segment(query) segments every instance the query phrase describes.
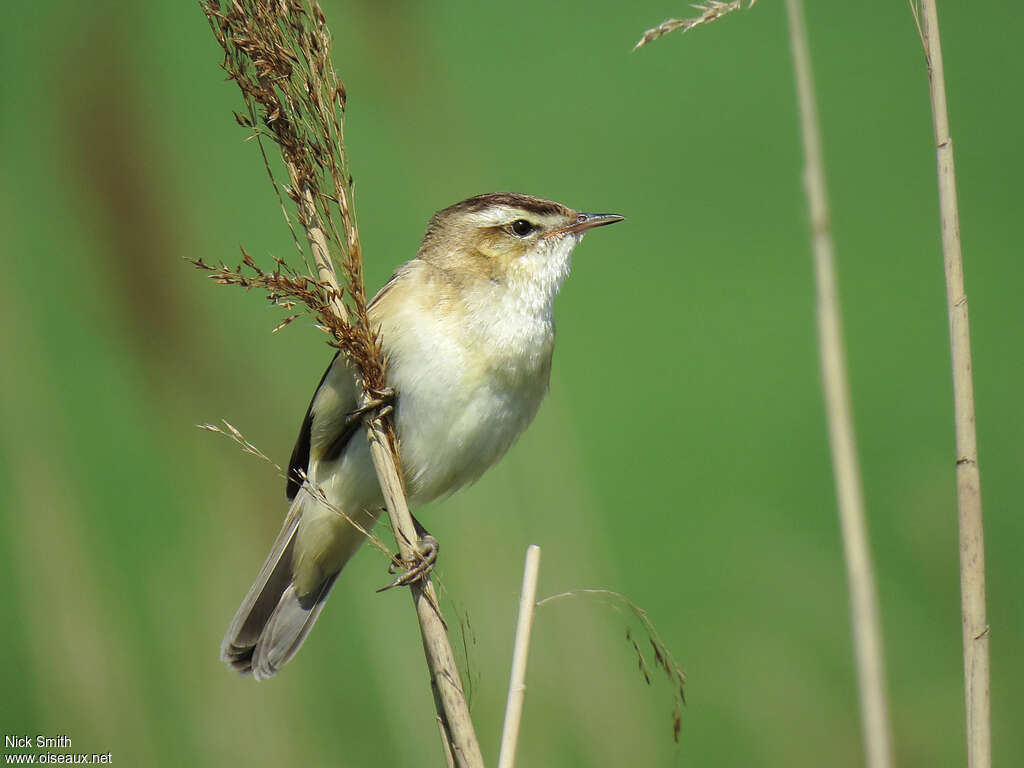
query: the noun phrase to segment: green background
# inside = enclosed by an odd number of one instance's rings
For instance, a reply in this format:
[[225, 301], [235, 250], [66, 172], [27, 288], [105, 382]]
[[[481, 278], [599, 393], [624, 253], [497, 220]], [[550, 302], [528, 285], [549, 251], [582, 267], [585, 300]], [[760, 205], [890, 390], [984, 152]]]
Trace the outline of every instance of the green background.
[[[524, 547], [542, 545], [541, 595], [584, 586], [618, 589], [647, 610], [690, 678], [680, 746], [671, 741], [671, 692], [660, 677], [645, 687], [624, 634], [628, 617], [595, 600], [561, 601], [537, 613], [520, 750], [522, 765], [856, 766], [863, 763], [847, 603], [816, 357], [812, 275], [784, 4], [770, 0], [707, 27], [630, 52], [643, 29], [688, 10], [682, 2], [365, 2], [324, 4], [335, 35], [334, 61], [349, 91], [348, 137], [371, 293], [414, 251], [431, 212], [480, 191], [523, 191], [628, 219], [586, 238], [558, 304], [559, 340], [549, 396], [536, 422], [506, 459], [474, 487], [421, 512], [443, 547], [439, 571], [449, 620], [468, 655], [473, 712], [487, 761], [495, 764]], [[219, 68], [221, 54], [196, 3], [11, 3], [0, 31], [0, 225], [5, 249], [0, 307], [0, 616], [0, 732], [71, 736], [74, 752], [112, 752], [114, 765], [441, 765], [417, 627], [404, 593], [374, 594], [386, 577], [384, 556], [366, 549], [344, 576], [309, 643], [280, 676], [261, 685], [230, 673], [217, 658], [221, 634], [262, 561], [286, 508], [277, 471], [194, 425], [226, 418], [279, 463], [286, 462], [303, 410], [331, 352], [306, 320], [270, 335], [282, 315], [256, 295], [214, 286], [183, 259], [237, 262], [240, 243], [262, 263], [294, 251], [256, 149], [230, 116], [241, 98]], [[881, 603], [895, 752], [904, 767], [965, 764], [951, 392], [932, 134], [923, 52], [906, 3], [810, 3], [808, 20], [824, 136], [857, 434]], [[1012, 765], [1024, 755], [1022, 545], [1024, 271], [1015, 235], [1022, 208], [1020, 5], [940, 4], [969, 291], [987, 543], [995, 764]]]

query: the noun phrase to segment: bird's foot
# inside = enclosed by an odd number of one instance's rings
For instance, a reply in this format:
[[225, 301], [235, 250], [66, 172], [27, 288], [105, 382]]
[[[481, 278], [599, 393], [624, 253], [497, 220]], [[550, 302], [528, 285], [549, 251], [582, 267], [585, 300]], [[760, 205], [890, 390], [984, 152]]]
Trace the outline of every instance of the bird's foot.
[[400, 570], [400, 575], [387, 585], [378, 589], [377, 592], [383, 592], [399, 586], [407, 586], [420, 581], [433, 569], [438, 557], [439, 547], [437, 539], [424, 529], [415, 545], [412, 562], [401, 561], [397, 556], [393, 559], [388, 569], [388, 574], [394, 574]]
[[392, 411], [395, 399], [395, 390], [389, 386], [384, 388], [370, 388], [366, 391], [373, 397], [360, 407], [348, 414], [349, 419], [357, 418], [373, 412], [376, 417], [381, 417], [386, 415]]

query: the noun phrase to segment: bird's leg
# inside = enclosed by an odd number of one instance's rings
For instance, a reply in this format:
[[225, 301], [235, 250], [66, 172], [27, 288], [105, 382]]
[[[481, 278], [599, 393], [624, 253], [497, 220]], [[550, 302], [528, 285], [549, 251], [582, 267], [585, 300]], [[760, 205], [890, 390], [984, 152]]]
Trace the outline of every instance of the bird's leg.
[[384, 416], [392, 410], [395, 399], [395, 392], [393, 388], [389, 387], [378, 389], [373, 387], [366, 390], [373, 397], [363, 405], [346, 415], [349, 420], [353, 420], [372, 412], [376, 412], [375, 416]]
[[374, 397], [360, 407], [350, 412], [346, 413], [344, 427], [336, 436], [323, 452], [323, 459], [327, 461], [334, 461], [338, 459], [355, 431], [359, 428], [363, 421], [364, 416], [371, 413], [378, 417], [383, 416], [390, 412], [396, 397], [394, 389], [388, 388], [367, 390]]
[[[392, 575], [401, 569], [402, 573], [391, 583], [376, 591], [380, 592], [399, 586], [407, 586], [420, 580], [434, 568], [439, 550], [439, 545], [437, 541], [415, 517], [411, 515], [418, 539], [413, 543], [413, 558], [411, 562], [403, 562], [396, 555], [389, 566], [388, 572]], [[378, 389], [369, 387], [366, 391], [374, 397], [357, 409], [347, 414], [347, 422], [352, 423], [371, 412], [378, 418], [392, 411], [395, 400], [395, 390], [389, 387]]]
[[398, 586], [406, 586], [419, 581], [431, 571], [436, 563], [439, 551], [439, 544], [436, 538], [426, 530], [416, 517], [412, 516], [418, 538], [413, 547], [413, 563], [406, 563], [394, 558], [388, 570], [390, 574], [396, 573], [399, 569], [403, 569], [402, 573], [391, 583], [377, 590], [379, 592], [385, 591]]

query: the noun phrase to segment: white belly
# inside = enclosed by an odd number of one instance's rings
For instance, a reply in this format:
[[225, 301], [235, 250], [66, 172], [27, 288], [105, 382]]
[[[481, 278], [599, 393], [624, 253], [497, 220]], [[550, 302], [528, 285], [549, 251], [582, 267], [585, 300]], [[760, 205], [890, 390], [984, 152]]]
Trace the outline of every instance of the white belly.
[[[532, 284], [524, 291], [482, 284], [472, 298], [429, 304], [403, 280], [393, 285], [370, 318], [380, 324], [389, 385], [396, 390], [395, 419], [410, 505], [422, 505], [476, 480], [506, 452], [534, 418], [548, 386], [554, 338], [551, 302], [567, 267], [568, 251], [550, 265], [553, 277], [543, 290]], [[332, 506], [308, 502], [303, 510], [295, 548], [295, 580], [304, 595], [341, 568], [365, 538], [344, 519], [353, 517], [363, 529], [371, 527], [383, 504], [365, 437], [360, 430], [351, 438], [339, 458], [329, 461], [311, 458], [309, 475], [313, 485], [322, 488]], [[357, 395], [353, 371], [339, 358], [314, 401], [313, 454], [339, 432], [347, 414], [356, 407]]]
[[520, 354], [492, 338], [475, 338], [472, 344], [459, 343], [436, 329], [425, 329], [427, 338], [415, 338], [407, 333], [390, 345], [384, 335], [389, 361], [389, 378], [398, 395], [395, 414], [401, 452], [411, 504], [422, 504], [473, 482], [502, 457], [535, 417], [548, 385], [553, 334], [540, 345], [532, 345], [531, 354]]

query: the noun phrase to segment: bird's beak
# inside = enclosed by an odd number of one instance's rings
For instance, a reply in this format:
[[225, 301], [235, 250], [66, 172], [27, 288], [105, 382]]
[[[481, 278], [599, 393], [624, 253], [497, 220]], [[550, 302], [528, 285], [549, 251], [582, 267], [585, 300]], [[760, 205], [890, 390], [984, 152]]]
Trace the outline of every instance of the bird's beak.
[[547, 233], [544, 238], [567, 234], [577, 233], [581, 234], [591, 229], [619, 222], [625, 219], [621, 215], [606, 213], [579, 213], [574, 223]]

